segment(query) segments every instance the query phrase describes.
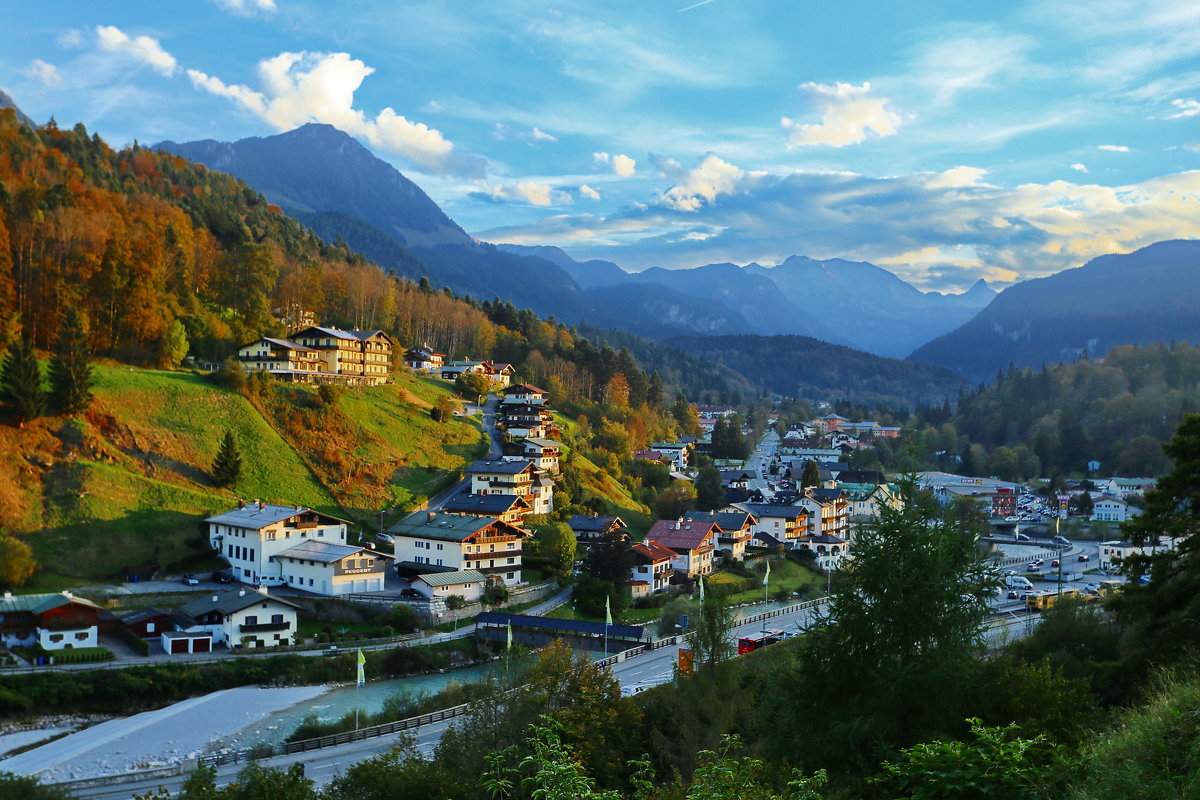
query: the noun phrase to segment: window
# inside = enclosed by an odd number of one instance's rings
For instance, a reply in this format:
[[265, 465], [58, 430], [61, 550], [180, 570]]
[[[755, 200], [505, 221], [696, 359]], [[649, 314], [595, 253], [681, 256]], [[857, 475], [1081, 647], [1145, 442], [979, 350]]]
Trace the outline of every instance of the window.
[[277, 624], [283, 623], [284, 619], [283, 614], [273, 614], [271, 619], [272, 623]]
[[258, 622], [256, 614], [246, 616], [243, 624], [250, 625], [256, 625]]
[[62, 641], [64, 637], [63, 634], [52, 634], [48, 637], [50, 641], [56, 643]]
[[146, 626], [147, 633], [155, 633], [155, 623], [149, 622]]
[[511, 572], [507, 573], [506, 574], [506, 578], [510, 580], [514, 579], [515, 575], [515, 573]]
[[511, 557], [507, 559], [507, 564], [511, 565], [515, 563], [515, 558]]
[[443, 543], [439, 543], [436, 545], [436, 549], [440, 551], [444, 549]]
[[243, 569], [243, 576], [247, 578], [249, 578], [251, 574], [250, 570], [248, 569]]

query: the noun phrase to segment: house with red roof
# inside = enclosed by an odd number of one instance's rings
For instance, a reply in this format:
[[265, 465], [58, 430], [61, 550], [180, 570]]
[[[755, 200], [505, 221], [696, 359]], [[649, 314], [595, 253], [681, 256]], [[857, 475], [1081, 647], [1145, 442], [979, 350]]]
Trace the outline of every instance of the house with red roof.
[[714, 554], [720, 529], [716, 523], [709, 521], [690, 521], [680, 520], [657, 520], [647, 534], [647, 538], [657, 542], [675, 553], [672, 562], [672, 568], [679, 574], [692, 578], [712, 572]]
[[675, 574], [672, 563], [676, 556], [674, 551], [651, 539], [647, 538], [630, 547], [634, 565], [630, 567], [632, 595], [635, 599], [646, 594], [661, 592], [669, 587], [671, 578]]

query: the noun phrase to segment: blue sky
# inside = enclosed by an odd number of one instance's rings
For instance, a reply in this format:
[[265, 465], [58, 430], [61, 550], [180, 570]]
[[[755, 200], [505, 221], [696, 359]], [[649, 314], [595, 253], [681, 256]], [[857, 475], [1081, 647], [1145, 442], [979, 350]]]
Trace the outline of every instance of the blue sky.
[[1078, 265], [1099, 253], [1127, 251], [1162, 239], [1200, 236], [1200, 4], [1172, 0], [1000, 3], [758, 0], [558, 2], [527, 0], [412, 2], [257, 0], [18, 3], [0, 3], [6, 46], [0, 57], [0, 84], [34, 119], [84, 124], [114, 144], [270, 135], [313, 120], [335, 124], [413, 178], [465, 229], [485, 240], [558, 245], [577, 258], [606, 258], [634, 271], [651, 266], [685, 267], [720, 261], [778, 263], [791, 254], [873, 261], [925, 289], [962, 290], [982, 276], [1001, 285]]

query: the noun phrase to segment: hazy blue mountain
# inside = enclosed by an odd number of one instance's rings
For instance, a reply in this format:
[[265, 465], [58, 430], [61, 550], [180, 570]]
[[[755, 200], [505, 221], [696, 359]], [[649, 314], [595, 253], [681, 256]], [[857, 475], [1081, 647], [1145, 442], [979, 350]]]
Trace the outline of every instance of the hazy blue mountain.
[[500, 249], [520, 255], [542, 258], [557, 265], [567, 272], [581, 288], [587, 290], [595, 287], [608, 286], [627, 281], [630, 277], [630, 273], [626, 272], [613, 262], [601, 260], [592, 260], [581, 262], [575, 260], [557, 246], [530, 246], [507, 244], [496, 244]]
[[746, 272], [770, 279], [788, 299], [830, 333], [828, 340], [889, 357], [903, 357], [922, 344], [963, 324], [988, 303], [995, 294], [984, 281], [977, 282], [969, 292], [959, 295], [921, 292], [889, 271], [869, 263], [833, 259], [822, 261], [794, 255], [777, 266], [768, 268], [753, 264], [745, 268]]
[[36, 122], [22, 112], [9, 95], [0, 89], [0, 109], [6, 108], [10, 108], [14, 110], [18, 120], [34, 128], [38, 127]]
[[373, 155], [354, 138], [329, 125], [309, 124], [282, 134], [224, 143], [210, 140], [188, 143], [162, 142], [156, 147], [239, 177], [332, 243], [340, 235], [351, 248], [364, 253], [383, 266], [413, 278], [428, 277], [433, 284], [484, 300], [498, 297], [569, 322], [595, 317], [590, 299], [561, 267], [546, 259], [505, 252], [470, 237], [415, 184], [389, 164]]
[[429, 246], [448, 243], [470, 244], [471, 238], [438, 207], [418, 186], [386, 162], [376, 157], [354, 138], [329, 125], [312, 123], [275, 136], [249, 138], [230, 143], [207, 140], [180, 144], [168, 141], [155, 145], [155, 149], [165, 150], [240, 178], [286, 210], [310, 212], [333, 211], [360, 218], [411, 246]]
[[1200, 343], [1200, 240], [1175, 240], [1154, 244], [1128, 254], [1101, 256], [1080, 267], [1009, 287], [965, 325], [924, 345], [911, 354], [910, 360], [951, 368], [974, 381], [991, 380], [998, 370], [1010, 365], [1038, 367], [1044, 364], [1076, 360], [1086, 351], [1092, 358], [1101, 357], [1114, 345], [1180, 340]]
[[743, 316], [718, 301], [688, 296], [662, 284], [633, 282], [589, 288], [587, 292], [602, 315], [603, 325], [652, 338], [660, 338], [690, 334], [725, 334], [744, 333], [754, 329]]
[[954, 398], [966, 384], [962, 377], [947, 369], [884, 357], [807, 337], [742, 335], [738, 336], [690, 336], [667, 339], [664, 343], [735, 370], [760, 388], [772, 393], [815, 400], [844, 399], [867, 405], [880, 403], [891, 406], [940, 405], [944, 400]]
[[744, 332], [768, 335], [779, 334], [800, 334], [828, 340], [834, 335], [817, 320], [814, 315], [791, 302], [770, 279], [750, 273], [731, 263], [719, 263], [688, 269], [670, 270], [656, 267], [631, 275], [632, 282], [660, 284], [702, 301], [715, 301], [735, 312], [748, 322], [750, 327]]

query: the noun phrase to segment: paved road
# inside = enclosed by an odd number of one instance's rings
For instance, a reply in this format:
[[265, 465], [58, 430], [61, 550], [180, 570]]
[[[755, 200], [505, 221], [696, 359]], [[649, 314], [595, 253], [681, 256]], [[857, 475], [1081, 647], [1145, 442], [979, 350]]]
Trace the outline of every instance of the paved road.
[[773, 459], [777, 447], [780, 441], [778, 434], [772, 429], [768, 429], [748, 459], [745, 468], [755, 476], [748, 485], [751, 490], [758, 489], [769, 499], [775, 494], [768, 486], [768, 480], [761, 477], [762, 473], [768, 470]]
[[[483, 428], [489, 439], [489, 448], [485, 458], [490, 459], [500, 458], [502, 454], [502, 442], [501, 435], [495, 424], [495, 414], [498, 403], [497, 395], [490, 394], [484, 404], [482, 418]], [[430, 499], [427, 508], [431, 511], [440, 510], [449, 499], [469, 489], [470, 479], [466, 478]]]

